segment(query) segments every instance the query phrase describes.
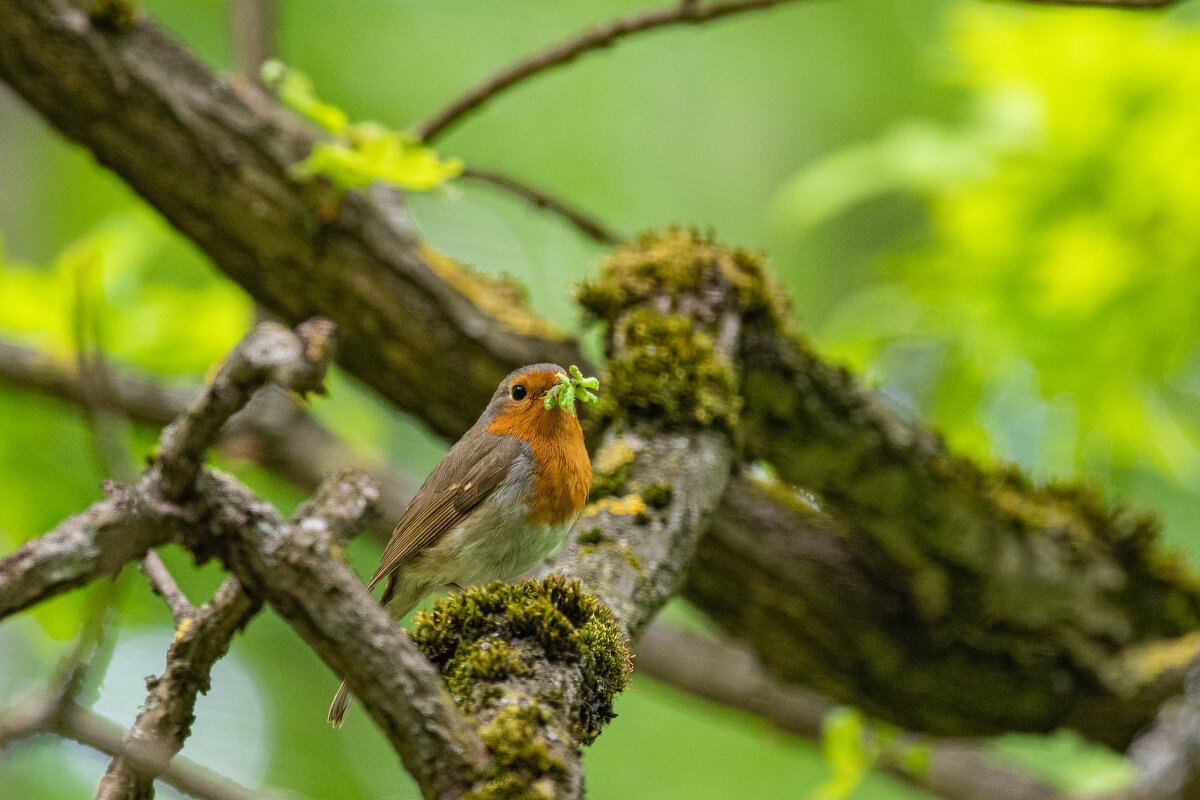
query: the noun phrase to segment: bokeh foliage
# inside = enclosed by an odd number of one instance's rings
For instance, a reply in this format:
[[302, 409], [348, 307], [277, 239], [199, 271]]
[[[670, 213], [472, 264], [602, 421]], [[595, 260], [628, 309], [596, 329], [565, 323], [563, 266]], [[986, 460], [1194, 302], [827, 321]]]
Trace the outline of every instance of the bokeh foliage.
[[[701, 28], [656, 33], [527, 84], [444, 137], [439, 155], [501, 166], [561, 193], [629, 231], [674, 223], [713, 228], [724, 242], [767, 249], [780, 280], [794, 294], [801, 323], [825, 351], [847, 361], [898, 408], [938, 423], [954, 445], [984, 459], [1015, 460], [1039, 477], [1088, 475], [1113, 496], [1160, 510], [1170, 539], [1200, 559], [1197, 512], [1200, 252], [1200, 39], [1194, 2], [1165, 14], [1140, 15], [931, 0], [833, 0]], [[0, 334], [70, 360], [80, 302], [99, 320], [96, 334], [114, 363], [198, 380], [251, 323], [251, 301], [86, 155], [63, 143], [7, 95], [0, 98]], [[334, 14], [315, 0], [279, 0], [280, 58], [311, 75], [323, 98], [349, 115], [402, 130], [493, 69], [586, 23], [646, 4], [615, 0], [601, 9], [580, 0], [349, 0]], [[336, 734], [324, 725], [324, 705], [337, 679], [269, 612], [255, 621], [219, 669], [185, 753], [248, 782], [290, 787], [311, 797], [416, 797], [388, 748], [360, 713]], [[586, 754], [592, 797], [806, 797], [859, 755], [802, 743], [636, 676], [616, 705], [620, 716]], [[437, 250], [526, 283], [535, 306], [565, 328], [576, 325], [571, 289], [595, 264], [599, 249], [553, 221], [489, 190], [455, 181], [411, 201], [419, 228]], [[0, 385], [0, 549], [7, 551], [98, 497], [100, 474], [86, 427], [74, 408]], [[314, 412], [367, 453], [423, 475], [445, 447], [338, 375]], [[158, 670], [172, 631], [165, 611], [134, 574], [123, 594], [115, 669], [96, 690], [98, 710], [127, 725], [142, 695], [141, 676]], [[0, 628], [0, 701], [8, 702], [46, 676], [76, 630], [91, 595], [80, 590]], [[0, 758], [0, 788], [17, 796], [81, 796], [93, 786], [104, 760], [42, 738]], [[1065, 736], [1005, 739], [1002, 752], [1074, 789], [1100, 789], [1128, 779], [1123, 763]], [[222, 1], [150, 0], [142, 5], [211, 63], [228, 70], [230, 50]], [[221, 574], [169, 549], [166, 556], [195, 601], [209, 596]], [[248, 464], [217, 459], [287, 510], [300, 494]], [[915, 792], [873, 776], [844, 786], [855, 798], [917, 797]], [[360, 572], [370, 572], [379, 549], [361, 540], [349, 552]], [[156, 432], [133, 431], [133, 459], [144, 457]], [[252, 758], [228, 726], [266, 743]], [[675, 619], [696, 622], [687, 608], [670, 609]]]

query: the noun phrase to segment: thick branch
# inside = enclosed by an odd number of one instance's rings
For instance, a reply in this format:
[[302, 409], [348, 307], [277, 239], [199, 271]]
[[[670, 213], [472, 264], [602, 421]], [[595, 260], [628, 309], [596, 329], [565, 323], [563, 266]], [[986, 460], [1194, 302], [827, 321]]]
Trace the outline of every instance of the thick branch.
[[[526, 311], [507, 304], [485, 313], [463, 293], [474, 291], [471, 274], [445, 261], [428, 262], [391, 193], [345, 195], [336, 220], [320, 220], [312, 187], [292, 180], [287, 169], [307, 155], [312, 139], [249, 89], [239, 95], [150, 23], [141, 20], [118, 32], [92, 23], [77, 6], [62, 0], [0, 0], [0, 77], [69, 138], [87, 147], [212, 257], [214, 264], [291, 325], [320, 313], [328, 316], [341, 328], [342, 365], [404, 409], [421, 412], [436, 432], [455, 437], [472, 422], [500, 379], [518, 365], [547, 361], [582, 364], [578, 350]], [[472, 382], [429, 380], [451, 363]], [[443, 276], [453, 270], [453, 284]]]
[[417, 128], [418, 136], [430, 143], [463, 118], [508, 89], [547, 70], [569, 63], [589, 52], [609, 47], [625, 37], [663, 27], [682, 24], [700, 24], [731, 15], [773, 7], [792, 0], [737, 0], [721, 3], [680, 2], [661, 8], [615, 19], [584, 31], [543, 51], [515, 62], [466, 92], [439, 111]]
[[311, 524], [288, 525], [229, 477], [213, 474], [202, 478], [200, 490], [214, 512], [207, 532], [222, 560], [253, 596], [264, 598], [284, 617], [335, 672], [344, 677], [429, 797], [458, 797], [487, 766], [487, 757], [475, 732], [455, 709], [433, 667], [383, 609], [366, 594], [356, 576], [336, 559], [331, 549], [338, 545], [328, 529]]
[[[1107, 516], [1095, 506], [980, 470], [947, 454], [933, 436], [877, 410], [848, 379], [784, 336], [762, 337], [743, 354], [747, 362], [745, 409], [750, 453], [774, 463], [786, 480], [818, 491], [822, 508], [839, 514], [854, 548], [855, 563], [891, 604], [872, 616], [904, 623], [874, 649], [866, 636], [854, 649], [867, 664], [828, 651], [803, 620], [782, 637], [744, 628], [769, 667], [797, 680], [826, 681], [831, 697], [862, 690], [878, 706], [877, 713], [919, 727], [960, 731], [981, 715], [986, 726], [1043, 727], [1066, 724], [1097, 733], [1104, 701], [1123, 696], [1109, 674], [1116, 653], [1195, 626], [1197, 591], [1186, 580], [1162, 570], [1144, 527]], [[306, 139], [231, 93], [147, 24], [119, 34], [102, 33], [60, 1], [0, 0], [0, 74], [67, 134], [87, 145], [208, 251], [225, 271], [290, 320], [327, 306], [342, 316], [345, 365], [397, 405], [420, 414], [435, 430], [455, 436], [468, 426], [499, 378], [510, 366], [546, 359], [581, 364], [572, 347], [511, 333], [414, 260], [414, 243], [390, 216], [386, 203], [348, 195], [341, 219], [321, 227], [284, 169], [308, 147]], [[1015, 662], [1023, 684], [963, 706], [923, 707], [922, 681], [937, 681], [964, 663], [982, 663], [981, 678]], [[782, 608], [766, 577], [779, 561], [778, 556], [737, 575], [750, 613], [764, 618]], [[1136, 694], [1116, 706], [1123, 721], [1101, 738], [1120, 744], [1157, 707]], [[732, 605], [728, 589], [703, 593], [707, 610], [720, 618]], [[705, 559], [696, 573], [714, 587], [726, 567]], [[428, 381], [449, 361], [468, 382]], [[792, 677], [785, 651], [805, 654], [805, 675]], [[828, 611], [819, 628], [838, 628], [837, 609]], [[995, 648], [986, 644], [988, 620], [1001, 634]], [[1039, 687], [1037, 702], [1027, 702], [1026, 686]], [[930, 669], [906, 670], [907, 658]]]
[[0, 619], [63, 592], [104, 576], [115, 576], [127, 562], [141, 558], [149, 549], [170, 541], [172, 531], [161, 524], [162, 516], [174, 512], [157, 498], [113, 488], [107, 499], [66, 520], [50, 532], [25, 543], [16, 551], [0, 560]]
[[[763, 505], [757, 496], [787, 501], [790, 493], [781, 485], [729, 496], [710, 552], [694, 572], [689, 594], [735, 635], [756, 643], [765, 663], [777, 674], [915, 729], [954, 735], [1003, 730], [1047, 730], [1067, 725], [1120, 749], [1151, 717], [1165, 687], [1152, 677], [1129, 675], [1124, 653], [1200, 626], [1200, 591], [1185, 569], [1159, 550], [1153, 520], [1104, 505], [1093, 491], [1071, 486], [1036, 487], [1014, 470], [988, 470], [949, 452], [938, 435], [901, 418], [861, 390], [844, 370], [828, 365], [797, 337], [747, 338], [744, 423], [747, 455], [773, 463], [784, 480], [814, 492], [824, 515]], [[781, 535], [763, 550], [762, 525], [776, 531], [813, 521], [836, 534], [822, 536], [838, 570], [815, 576], [800, 559], [779, 559], [801, 540]], [[721, 581], [742, 585], [747, 557], [758, 562], [751, 574], [773, 568], [796, 593], [792, 596], [764, 586], [764, 607], [740, 611]], [[836, 610], [813, 589], [832, 580], [841, 588]], [[763, 625], [772, 605], [776, 618]], [[780, 627], [780, 613], [792, 624]]]

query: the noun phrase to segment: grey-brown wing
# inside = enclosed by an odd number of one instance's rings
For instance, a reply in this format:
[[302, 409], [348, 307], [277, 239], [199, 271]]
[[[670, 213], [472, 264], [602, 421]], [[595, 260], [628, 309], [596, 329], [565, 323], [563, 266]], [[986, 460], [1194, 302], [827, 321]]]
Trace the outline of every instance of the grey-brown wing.
[[[368, 584], [368, 591], [413, 555], [434, 542], [444, 533], [457, 525], [505, 479], [514, 461], [521, 454], [522, 442], [511, 437], [486, 433], [472, 443], [472, 452], [460, 451], [461, 440], [438, 464], [399, 521], [386, 547], [379, 566]], [[468, 467], [463, 463], [467, 458], [475, 462]]]

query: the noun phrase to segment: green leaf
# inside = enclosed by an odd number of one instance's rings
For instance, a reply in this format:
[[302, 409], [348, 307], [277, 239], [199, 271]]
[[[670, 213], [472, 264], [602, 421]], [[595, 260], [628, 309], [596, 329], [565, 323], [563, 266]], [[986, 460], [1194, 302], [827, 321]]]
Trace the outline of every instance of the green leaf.
[[866, 743], [871, 734], [862, 712], [852, 708], [840, 707], [829, 712], [823, 722], [821, 746], [832, 774], [830, 778], [816, 788], [812, 795], [815, 800], [841, 800], [856, 788], [875, 763], [877, 752], [869, 752]]
[[262, 65], [261, 76], [264, 84], [273, 89], [282, 103], [293, 110], [305, 116], [313, 122], [335, 135], [340, 135], [345, 132], [349, 124], [347, 115], [338, 107], [322, 102], [317, 98], [311, 79], [300, 71], [288, 68], [278, 60], [270, 60]]
[[306, 159], [293, 166], [292, 173], [299, 178], [325, 177], [339, 190], [360, 189], [379, 180], [412, 191], [428, 191], [459, 175], [463, 169], [460, 159], [442, 160], [433, 149], [425, 146], [413, 135], [370, 122], [349, 123], [347, 114], [339, 108], [317, 99], [311, 79], [273, 59], [263, 65], [262, 74], [264, 82], [275, 90], [281, 102], [311, 120], [334, 136], [331, 141], [318, 142]]

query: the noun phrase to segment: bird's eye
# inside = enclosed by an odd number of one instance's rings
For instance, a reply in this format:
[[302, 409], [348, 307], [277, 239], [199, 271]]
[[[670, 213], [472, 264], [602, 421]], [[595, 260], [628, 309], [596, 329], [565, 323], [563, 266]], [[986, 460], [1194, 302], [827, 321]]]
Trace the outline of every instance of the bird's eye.
[[516, 383], [511, 389], [510, 393], [513, 400], [519, 401], [524, 399], [527, 394], [527, 390], [525, 386]]

